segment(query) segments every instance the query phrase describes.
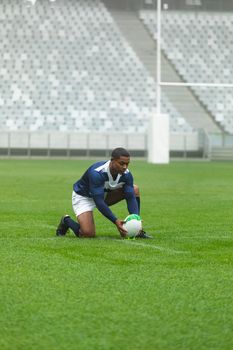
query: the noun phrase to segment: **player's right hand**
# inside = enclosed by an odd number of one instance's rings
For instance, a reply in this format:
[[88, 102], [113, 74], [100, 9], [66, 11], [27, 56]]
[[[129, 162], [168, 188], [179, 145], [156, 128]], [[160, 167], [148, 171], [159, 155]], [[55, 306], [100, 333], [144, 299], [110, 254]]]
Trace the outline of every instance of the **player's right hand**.
[[127, 233], [127, 232], [124, 227], [123, 224], [124, 224], [124, 220], [120, 220], [118, 218], [115, 222], [115, 226], [116, 225], [118, 230], [120, 233], [121, 237], [125, 238]]

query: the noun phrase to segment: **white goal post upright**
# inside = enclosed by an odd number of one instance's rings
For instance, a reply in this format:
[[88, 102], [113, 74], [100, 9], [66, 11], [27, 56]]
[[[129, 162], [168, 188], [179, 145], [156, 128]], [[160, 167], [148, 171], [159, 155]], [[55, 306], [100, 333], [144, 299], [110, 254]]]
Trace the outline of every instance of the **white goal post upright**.
[[156, 115], [152, 115], [151, 117], [148, 134], [148, 162], [161, 164], [165, 163], [169, 163], [169, 116], [161, 114], [161, 0], [157, 0], [157, 69], [156, 92]]
[[210, 87], [219, 88], [223, 87], [226, 88], [228, 87], [233, 88], [233, 83], [221, 83], [189, 82], [177, 82], [161, 81], [161, 0], [157, 0], [157, 64], [156, 71], [157, 69], [156, 92], [156, 114], [151, 116], [151, 119], [148, 132], [148, 144], [147, 148], [148, 158], [148, 162], [161, 164], [165, 163], [169, 163], [169, 151], [170, 147], [169, 142], [169, 116], [161, 113], [161, 86], [188, 87]]

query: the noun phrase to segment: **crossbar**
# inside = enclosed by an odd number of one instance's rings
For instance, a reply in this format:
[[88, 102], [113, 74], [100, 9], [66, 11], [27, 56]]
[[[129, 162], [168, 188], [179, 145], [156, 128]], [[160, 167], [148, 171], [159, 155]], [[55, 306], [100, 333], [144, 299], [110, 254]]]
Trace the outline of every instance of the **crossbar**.
[[204, 83], [198, 82], [200, 83], [188, 82], [168, 82], [162, 81], [158, 84], [160, 84], [160, 86], [176, 86], [180, 87], [184, 86], [193, 87], [191, 86], [204, 87], [215, 87], [219, 88], [224, 87], [233, 87], [233, 84], [231, 83]]

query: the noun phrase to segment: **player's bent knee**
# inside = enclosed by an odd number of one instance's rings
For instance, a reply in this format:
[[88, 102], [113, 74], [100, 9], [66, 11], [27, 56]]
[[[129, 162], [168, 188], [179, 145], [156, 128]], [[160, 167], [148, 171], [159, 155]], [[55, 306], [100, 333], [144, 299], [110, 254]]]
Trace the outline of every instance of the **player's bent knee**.
[[135, 196], [139, 196], [140, 195], [139, 190], [139, 189], [138, 185], [134, 185], [136, 184], [132, 185], [134, 186], [134, 190]]
[[95, 232], [85, 230], [81, 230], [80, 233], [80, 237], [87, 238], [94, 238], [95, 236]]

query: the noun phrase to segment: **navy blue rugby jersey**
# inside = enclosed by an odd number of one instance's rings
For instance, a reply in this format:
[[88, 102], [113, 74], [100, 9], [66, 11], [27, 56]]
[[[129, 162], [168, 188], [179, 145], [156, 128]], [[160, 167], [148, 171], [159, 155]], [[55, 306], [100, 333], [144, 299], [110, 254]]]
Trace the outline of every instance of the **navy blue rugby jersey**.
[[110, 191], [120, 188], [123, 188], [125, 195], [126, 200], [129, 213], [138, 214], [138, 207], [136, 199], [134, 194], [133, 181], [133, 177], [128, 169], [122, 174], [118, 174], [115, 180], [113, 179], [109, 168], [110, 160], [108, 161], [101, 161], [94, 164], [89, 167], [83, 175], [73, 186], [73, 190], [78, 194], [85, 197], [93, 198], [97, 207], [103, 215], [104, 215], [109, 219], [114, 222], [116, 218], [110, 210], [104, 201], [104, 193]]
[[73, 188], [76, 193], [86, 197], [92, 197], [96, 195], [102, 194], [109, 191], [124, 187], [124, 191], [126, 194], [132, 192], [133, 194], [133, 177], [129, 170], [127, 169], [124, 174], [118, 174], [117, 178], [114, 181], [109, 169], [110, 160], [108, 161], [101, 161], [96, 163], [89, 167], [82, 177], [74, 184]]

